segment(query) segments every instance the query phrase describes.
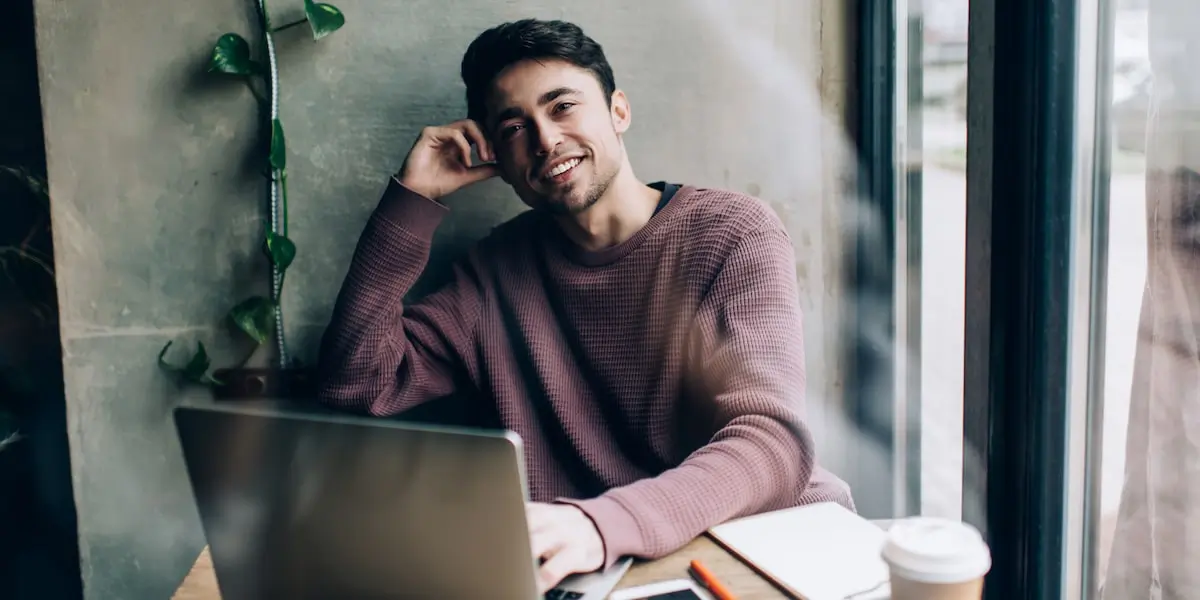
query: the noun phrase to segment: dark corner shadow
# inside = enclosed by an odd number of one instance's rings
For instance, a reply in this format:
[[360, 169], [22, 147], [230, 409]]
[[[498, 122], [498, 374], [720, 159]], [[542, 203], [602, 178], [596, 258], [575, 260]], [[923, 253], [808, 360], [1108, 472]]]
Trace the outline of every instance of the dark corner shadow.
[[[6, 18], [0, 21], [0, 100], [0, 166], [16, 170], [0, 174], [0, 196], [5, 202], [5, 217], [0, 222], [0, 247], [11, 249], [19, 247], [38, 256], [41, 263], [15, 259], [11, 251], [5, 254], [0, 273], [0, 437], [11, 441], [0, 452], [0, 597], [7, 599], [71, 599], [83, 597], [67, 421], [53, 256], [47, 200], [39, 191], [45, 189], [46, 157], [39, 87], [33, 0], [18, 0], [7, 5]], [[20, 438], [8, 439], [14, 425]], [[32, 177], [12, 176], [15, 171]]]

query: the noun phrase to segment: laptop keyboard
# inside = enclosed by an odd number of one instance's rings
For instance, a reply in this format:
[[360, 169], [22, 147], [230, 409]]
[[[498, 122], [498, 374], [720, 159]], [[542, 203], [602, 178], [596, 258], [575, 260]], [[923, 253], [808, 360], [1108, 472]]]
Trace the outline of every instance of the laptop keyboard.
[[555, 588], [551, 590], [544, 595], [544, 600], [577, 600], [583, 597], [584, 593]]

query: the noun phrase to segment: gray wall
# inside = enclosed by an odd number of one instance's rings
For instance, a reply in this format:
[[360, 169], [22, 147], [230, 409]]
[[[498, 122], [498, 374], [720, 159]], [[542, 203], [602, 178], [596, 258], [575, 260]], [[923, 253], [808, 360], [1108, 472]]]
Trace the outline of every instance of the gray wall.
[[[203, 72], [210, 46], [224, 30], [250, 34], [251, 4], [242, 0], [170, 0], [112, 3], [36, 0], [40, 67], [58, 268], [68, 416], [84, 578], [88, 598], [168, 598], [204, 544], [168, 411], [195, 390], [179, 390], [154, 367], [155, 355], [164, 342], [206, 340], [220, 364], [229, 364], [239, 351], [220, 319], [235, 299], [264, 289], [260, 244], [262, 182], [246, 160], [254, 145], [255, 106], [245, 89], [233, 82], [215, 82]], [[556, 1], [340, 0], [349, 22], [344, 30], [315, 44], [300, 27], [279, 35], [291, 183], [291, 232], [300, 250], [288, 285], [291, 346], [310, 361], [361, 227], [421, 125], [458, 119], [465, 111], [457, 69], [462, 50], [475, 34], [499, 21], [529, 16], [575, 19], [604, 45], [635, 110], [628, 146], [641, 177], [726, 187], [757, 194], [773, 203], [794, 234], [806, 321], [814, 426], [824, 448], [833, 447], [821, 424], [820, 399], [840, 391], [840, 369], [835, 340], [840, 271], [839, 215], [830, 160], [843, 149], [836, 115], [842, 108], [848, 73], [842, 53], [843, 9], [833, 0], [728, 2], [622, 0], [561, 7]], [[455, 211], [439, 232], [438, 253], [451, 253], [522, 207], [503, 184], [489, 182], [451, 199]], [[302, 3], [274, 1], [276, 22], [290, 21]]]

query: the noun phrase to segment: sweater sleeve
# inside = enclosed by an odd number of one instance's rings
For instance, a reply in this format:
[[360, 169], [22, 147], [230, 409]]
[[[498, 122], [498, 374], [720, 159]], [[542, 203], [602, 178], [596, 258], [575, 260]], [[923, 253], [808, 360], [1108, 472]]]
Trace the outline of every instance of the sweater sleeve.
[[781, 227], [748, 235], [738, 243], [721, 268], [697, 315], [698, 362], [692, 372], [705, 374], [711, 407], [693, 407], [713, 414], [712, 438], [677, 466], [653, 477], [611, 490], [593, 499], [566, 502], [577, 505], [594, 521], [605, 545], [606, 566], [625, 555], [654, 559], [671, 553], [708, 529], [729, 519], [796, 504], [815, 470], [813, 441], [801, 418], [805, 381], [803, 338], [798, 301], [793, 250], [786, 232]]
[[425, 401], [453, 393], [456, 374], [462, 373], [471, 355], [469, 349], [481, 304], [481, 288], [469, 260], [455, 266], [453, 278], [447, 285], [408, 307], [403, 300], [427, 264], [434, 232], [449, 209], [406, 188], [393, 178], [362, 233], [320, 346], [317, 397], [325, 404], [381, 416], [396, 415]]

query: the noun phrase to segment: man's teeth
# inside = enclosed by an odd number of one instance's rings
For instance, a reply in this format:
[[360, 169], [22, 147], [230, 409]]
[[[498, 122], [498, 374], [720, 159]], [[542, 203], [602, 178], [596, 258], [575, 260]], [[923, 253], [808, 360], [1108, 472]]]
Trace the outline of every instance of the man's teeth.
[[580, 159], [571, 159], [559, 165], [550, 171], [547, 176], [550, 177], [555, 177], [573, 168], [579, 164]]

